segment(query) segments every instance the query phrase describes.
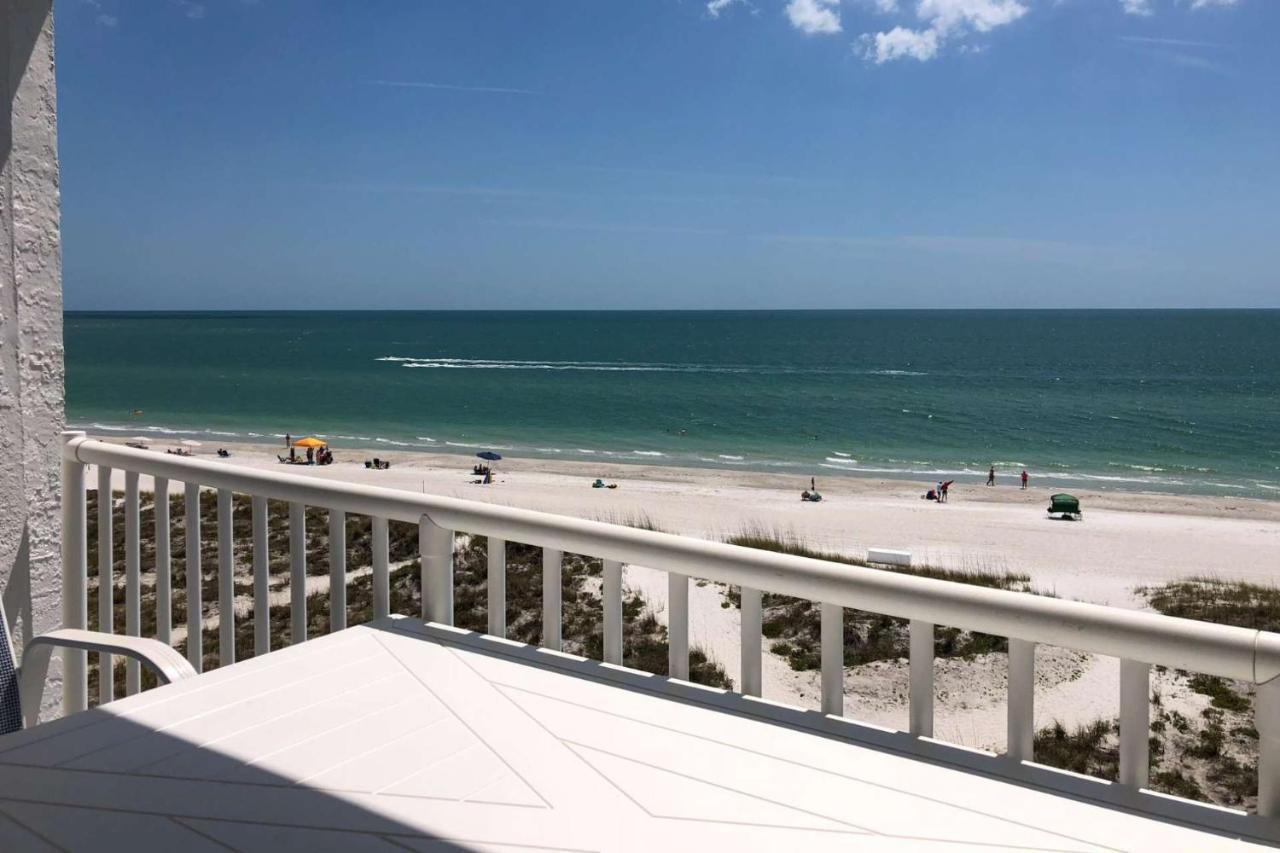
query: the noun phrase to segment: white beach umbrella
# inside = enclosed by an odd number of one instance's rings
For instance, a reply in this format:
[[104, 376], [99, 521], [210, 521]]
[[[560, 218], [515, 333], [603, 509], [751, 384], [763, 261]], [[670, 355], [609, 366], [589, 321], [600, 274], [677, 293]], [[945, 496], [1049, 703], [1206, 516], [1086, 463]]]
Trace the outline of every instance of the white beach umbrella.
[[141, 444], [150, 444], [151, 440], [147, 437], [140, 436], [131, 438], [130, 441], [134, 443]]
[[180, 444], [190, 447], [197, 447], [202, 446], [202, 442], [196, 440], [188, 439], [180, 440]]

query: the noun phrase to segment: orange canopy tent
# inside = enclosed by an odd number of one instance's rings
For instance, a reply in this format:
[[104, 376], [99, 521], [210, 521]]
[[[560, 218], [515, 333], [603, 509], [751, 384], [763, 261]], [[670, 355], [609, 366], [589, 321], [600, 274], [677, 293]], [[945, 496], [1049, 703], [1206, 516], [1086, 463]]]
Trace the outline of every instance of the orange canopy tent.
[[304, 437], [293, 442], [293, 447], [304, 448], [319, 448], [327, 446], [326, 442], [320, 439], [313, 437]]

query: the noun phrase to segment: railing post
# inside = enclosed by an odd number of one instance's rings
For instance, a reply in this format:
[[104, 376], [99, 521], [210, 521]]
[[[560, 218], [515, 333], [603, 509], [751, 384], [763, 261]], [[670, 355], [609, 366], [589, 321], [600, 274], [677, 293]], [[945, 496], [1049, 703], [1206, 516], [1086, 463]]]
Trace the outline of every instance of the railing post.
[[290, 558], [291, 646], [307, 641], [306, 587], [306, 549], [305, 506], [297, 502], [289, 502]]
[[843, 684], [844, 666], [843, 606], [821, 603], [821, 704], [823, 714], [842, 716], [844, 708], [844, 688]]
[[329, 508], [329, 557], [330, 579], [329, 590], [330, 612], [329, 629], [331, 633], [345, 629], [347, 620], [346, 581], [346, 521], [345, 514], [341, 509]]
[[454, 531], [440, 527], [423, 514], [419, 523], [419, 535], [422, 602], [422, 616], [424, 620], [449, 625], [453, 625], [453, 559]]
[[670, 677], [685, 680], [689, 679], [689, 577], [680, 573], [668, 572], [668, 623], [669, 653], [668, 668]]
[[171, 644], [172, 630], [172, 576], [171, 531], [168, 478], [155, 477], [154, 482], [154, 520], [156, 591], [156, 638], [166, 644]]
[[505, 540], [490, 536], [487, 541], [487, 592], [488, 632], [491, 636], [506, 637], [506, 544]]
[[761, 674], [762, 660], [762, 591], [746, 587], [740, 587], [741, 607], [740, 611], [741, 677], [741, 691], [743, 695], [760, 697], [762, 693], [762, 678]]
[[[98, 519], [98, 629], [105, 633], [114, 633], [114, 602], [113, 503], [111, 482], [112, 468], [99, 465], [98, 470], [97, 512]], [[114, 664], [112, 654], [99, 653], [99, 687], [98, 704], [102, 705], [112, 701], [114, 697]]]
[[1007, 757], [1017, 762], [1034, 760], [1034, 687], [1035, 643], [1009, 637], [1008, 644], [1007, 733]]
[[923, 737], [933, 737], [934, 709], [934, 624], [914, 619], [909, 624], [909, 728], [912, 735]]
[[562, 573], [563, 553], [560, 549], [543, 548], [543, 598], [542, 643], [544, 647], [558, 651], [561, 649], [562, 601]]
[[372, 576], [374, 619], [388, 617], [390, 610], [389, 567], [389, 533], [388, 520], [384, 517], [372, 517], [371, 522], [371, 540], [373, 569]]
[[613, 560], [603, 560], [603, 658], [605, 662], [621, 665], [623, 660], [622, 564]]
[[[64, 449], [62, 461], [62, 623], [64, 628], [87, 629], [87, 527], [85, 465], [66, 455], [66, 445], [75, 440], [84, 438], [85, 433], [78, 431], [64, 431], [61, 436]], [[87, 709], [87, 653], [79, 650], [63, 649], [63, 715]]]
[[1273, 818], [1280, 816], [1280, 677], [1257, 686], [1255, 700], [1255, 727], [1259, 735], [1258, 787], [1257, 813], [1260, 817]]
[[185, 506], [184, 510], [185, 534], [187, 645], [188, 660], [197, 673], [202, 672], [203, 660], [203, 627], [202, 576], [200, 530], [200, 484], [188, 482], [185, 486]]
[[[139, 496], [139, 474], [135, 471], [125, 471], [125, 567], [126, 575], [125, 634], [135, 637], [140, 636], [141, 611], [140, 521]], [[135, 695], [141, 691], [141, 667], [136, 660], [128, 659], [126, 663], [126, 695]]]
[[1119, 783], [1137, 789], [1144, 788], [1148, 783], [1149, 761], [1150, 665], [1141, 662], [1121, 659], [1120, 714]]
[[259, 656], [270, 652], [269, 544], [268, 515], [267, 497], [254, 495], [251, 500], [252, 550], [254, 633], [254, 655]]
[[217, 489], [218, 554], [218, 600], [219, 622], [219, 666], [226, 666], [235, 663], [235, 625], [234, 610], [235, 590], [232, 492], [227, 489]]

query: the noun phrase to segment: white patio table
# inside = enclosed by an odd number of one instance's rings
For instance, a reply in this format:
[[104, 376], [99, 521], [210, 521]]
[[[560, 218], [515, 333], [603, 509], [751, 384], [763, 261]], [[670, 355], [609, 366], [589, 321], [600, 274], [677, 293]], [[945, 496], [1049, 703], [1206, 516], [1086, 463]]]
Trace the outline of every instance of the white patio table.
[[0, 850], [177, 851], [226, 850], [318, 851], [489, 850], [944, 850], [969, 846], [1040, 850], [1242, 850], [1244, 842], [900, 754], [888, 748], [769, 721], [771, 705], [404, 618], [392, 618], [333, 634], [0, 739]]

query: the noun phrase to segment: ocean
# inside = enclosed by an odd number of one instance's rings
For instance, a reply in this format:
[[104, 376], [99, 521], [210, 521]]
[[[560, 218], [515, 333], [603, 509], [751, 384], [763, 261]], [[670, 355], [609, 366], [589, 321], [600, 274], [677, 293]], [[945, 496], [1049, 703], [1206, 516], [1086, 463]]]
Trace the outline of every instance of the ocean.
[[66, 313], [67, 421], [96, 433], [234, 441], [280, 441], [285, 433], [325, 435], [334, 445], [457, 453], [491, 449], [504, 455], [765, 471], [794, 475], [980, 480], [992, 463], [1007, 483], [1025, 466], [1034, 480], [1068, 486], [1280, 498], [1280, 311], [394, 312]]

